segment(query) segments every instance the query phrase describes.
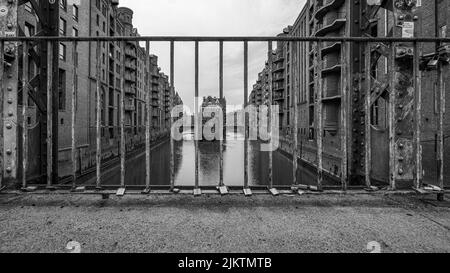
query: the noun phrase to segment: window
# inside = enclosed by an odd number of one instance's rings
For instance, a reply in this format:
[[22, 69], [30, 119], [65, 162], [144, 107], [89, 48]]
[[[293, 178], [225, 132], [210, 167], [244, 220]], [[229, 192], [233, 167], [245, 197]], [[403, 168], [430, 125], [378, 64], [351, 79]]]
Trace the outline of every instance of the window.
[[59, 69], [59, 75], [58, 94], [58, 106], [59, 110], [65, 110], [65, 106], [66, 104], [65, 99], [66, 81], [66, 74], [65, 70], [61, 69]]
[[73, 7], [73, 19], [78, 22], [79, 18], [79, 10], [78, 6], [74, 4]]
[[78, 29], [74, 28], [73, 27], [72, 36], [74, 37], [78, 37], [79, 36]]
[[67, 22], [62, 18], [60, 18], [59, 31], [61, 36], [66, 36]]
[[65, 61], [66, 59], [66, 45], [62, 43], [60, 43], [59, 48], [59, 57], [60, 59]]

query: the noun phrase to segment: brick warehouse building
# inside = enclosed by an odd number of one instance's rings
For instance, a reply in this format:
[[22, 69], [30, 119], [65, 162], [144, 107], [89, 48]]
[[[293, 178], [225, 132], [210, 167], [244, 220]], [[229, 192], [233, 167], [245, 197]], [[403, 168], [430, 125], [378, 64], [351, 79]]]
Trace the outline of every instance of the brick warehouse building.
[[[145, 101], [147, 94], [153, 95], [156, 91], [163, 104], [153, 103], [152, 106], [161, 107], [160, 111], [153, 109], [153, 118], [152, 139], [154, 140], [167, 134], [170, 97], [175, 94], [174, 88], [169, 86], [167, 76], [158, 83], [156, 89], [152, 88], [151, 78], [161, 76], [155, 56], [146, 56], [145, 48], [134, 42], [127, 42], [124, 49], [119, 42], [102, 42], [100, 49], [101, 129], [103, 160], [119, 156], [121, 73], [122, 65], [125, 66], [125, 122], [127, 146], [127, 151], [139, 147], [145, 139]], [[96, 124], [96, 89], [97, 85], [96, 64], [96, 43], [80, 42], [74, 59], [72, 43], [59, 43], [59, 89], [58, 93], [59, 107], [59, 176], [63, 177], [70, 174], [71, 162], [70, 156], [71, 138], [71, 99], [72, 87], [75, 86], [77, 95], [76, 108], [76, 139], [78, 168], [79, 172], [83, 172], [91, 167], [95, 166]], [[118, 1], [108, 0], [71, 1], [59, 0], [60, 6], [59, 36], [139, 36], [138, 31], [133, 25], [133, 11], [125, 7], [118, 7]], [[19, 12], [19, 24], [27, 36], [37, 33], [37, 26], [36, 17], [30, 3], [20, 6]], [[37, 154], [38, 145], [32, 145], [33, 135], [37, 137], [38, 132], [33, 125], [37, 122], [36, 114], [37, 108], [31, 100], [29, 104], [30, 142], [29, 149], [31, 154]], [[145, 69], [146, 57], [151, 61], [149, 91], [145, 90]], [[38, 167], [38, 163], [32, 161], [33, 156], [29, 156], [30, 160], [29, 173], [36, 173], [33, 167]], [[77, 78], [74, 82], [73, 65], [74, 61], [77, 67]], [[32, 76], [35, 72], [31, 66], [30, 72]], [[122, 57], [126, 58], [123, 65]], [[158, 88], [161, 84], [165, 88]], [[157, 68], [156, 72], [153, 67]]]
[[[328, 182], [337, 181], [341, 175], [341, 133], [342, 127], [340, 116], [342, 108], [341, 85], [343, 77], [347, 76], [342, 64], [341, 42], [326, 42], [319, 49], [315, 43], [292, 43], [278, 44], [273, 56], [273, 78], [274, 102], [284, 102], [282, 129], [282, 150], [292, 153], [291, 141], [294, 118], [294, 103], [296, 103], [299, 116], [298, 124], [299, 148], [304, 165], [317, 167], [317, 107], [319, 83], [322, 87], [321, 103], [323, 122], [322, 140], [323, 146], [323, 168], [326, 176], [331, 178]], [[382, 8], [373, 16], [374, 20], [366, 24], [367, 17], [364, 13], [366, 7], [347, 0], [308, 0], [293, 25], [286, 28], [284, 32], [288, 31], [288, 35], [304, 37], [335, 37], [368, 35], [374, 37], [388, 37], [392, 35], [393, 21], [393, 11]], [[437, 179], [436, 141], [439, 97], [437, 91], [437, 73], [435, 69], [422, 70], [422, 138], [424, 182], [434, 183]], [[370, 118], [372, 131], [372, 161], [374, 165], [371, 175], [374, 183], [385, 185], [388, 180], [389, 162], [379, 158], [389, 158], [388, 139], [388, 100], [382, 96], [372, 105]], [[437, 36], [444, 37], [449, 35], [448, 22], [450, 15], [450, 8], [445, 1], [438, 1], [438, 9], [432, 1], [420, 1], [422, 6], [418, 7], [420, 28], [416, 30], [416, 36], [433, 36], [437, 31]], [[347, 111], [351, 114], [349, 131], [354, 135], [364, 131], [364, 116], [355, 111], [365, 97], [358, 92], [364, 89], [364, 79], [358, 79], [356, 89], [350, 88], [352, 101], [347, 107]], [[356, 141], [349, 145], [351, 159], [349, 168], [354, 177], [350, 180], [352, 185], [360, 185], [364, 183], [364, 147]], [[356, 61], [350, 64], [352, 76], [362, 75], [364, 68], [364, 56], [359, 48], [353, 45], [350, 59]], [[374, 79], [381, 82], [387, 80], [389, 71], [387, 58], [381, 57], [371, 74]], [[447, 117], [444, 121], [444, 133], [447, 140], [445, 146], [445, 163], [447, 167], [450, 159], [450, 122]], [[423, 44], [422, 63], [426, 63], [435, 56], [435, 44]], [[250, 102], [257, 105], [263, 103], [259, 99], [260, 93], [258, 82], [250, 96]], [[446, 87], [449, 83], [448, 67], [444, 68]], [[445, 180], [450, 181], [450, 168], [445, 169]], [[284, 77], [283, 90], [276, 78]], [[446, 113], [450, 112], [450, 102], [446, 100]], [[285, 55], [284, 62], [278, 62], [280, 53]], [[297, 102], [292, 102], [293, 92], [297, 92]], [[446, 96], [450, 97], [450, 90], [446, 88]], [[350, 135], [354, 140], [362, 137]], [[285, 76], [278, 75], [282, 70]]]

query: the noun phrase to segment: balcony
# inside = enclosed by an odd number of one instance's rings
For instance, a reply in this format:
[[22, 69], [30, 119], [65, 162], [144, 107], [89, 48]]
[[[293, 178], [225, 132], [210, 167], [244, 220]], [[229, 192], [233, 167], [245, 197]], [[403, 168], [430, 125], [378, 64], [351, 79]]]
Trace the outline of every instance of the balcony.
[[320, 37], [324, 36], [327, 33], [339, 30], [340, 29], [344, 26], [345, 26], [347, 20], [346, 18], [346, 14], [344, 13], [337, 13], [333, 20], [328, 20], [332, 22], [328, 23], [328, 21], [324, 23], [318, 23], [317, 26], [317, 30], [315, 36]]
[[276, 91], [284, 91], [285, 86], [283, 86], [285, 85], [279, 82], [275, 82], [273, 85], [273, 90]]
[[125, 87], [124, 91], [125, 91], [126, 94], [130, 94], [135, 95], [136, 93], [136, 88], [132, 87]]
[[283, 94], [281, 93], [275, 93], [273, 96], [273, 100], [276, 101], [284, 101], [285, 98]]
[[316, 19], [320, 20], [325, 14], [332, 10], [335, 10], [342, 6], [345, 1], [346, 0], [327, 0], [323, 5], [317, 6], [317, 10], [314, 15]]
[[137, 68], [136, 64], [133, 62], [126, 62], [125, 65], [126, 68], [131, 70], [135, 71]]
[[278, 73], [274, 75], [273, 78], [274, 81], [282, 81], [286, 78], [284, 78], [284, 74], [280, 73]]
[[341, 43], [339, 42], [329, 42], [325, 43], [323, 48], [321, 49], [322, 55], [326, 55], [331, 53], [333, 52], [337, 52], [341, 50]]
[[136, 58], [136, 54], [135, 50], [128, 48], [125, 49], [125, 54], [126, 56]]
[[274, 72], [279, 72], [284, 70], [285, 68], [283, 64], [279, 63], [275, 65], [274, 64], [273, 71]]
[[285, 59], [284, 55], [282, 51], [281, 51], [276, 54], [275, 55], [273, 61], [274, 63], [278, 63], [284, 61]]
[[321, 70], [323, 76], [324, 76], [331, 73], [340, 73], [342, 68], [341, 64], [340, 63], [336, 63], [336, 64], [329, 66], [323, 68], [322, 71]]
[[126, 73], [124, 77], [126, 81], [136, 82], [136, 75], [131, 74], [128, 73], [127, 75]]
[[130, 112], [135, 111], [135, 105], [130, 101], [126, 101], [124, 105], [124, 107], [125, 111], [129, 111]]

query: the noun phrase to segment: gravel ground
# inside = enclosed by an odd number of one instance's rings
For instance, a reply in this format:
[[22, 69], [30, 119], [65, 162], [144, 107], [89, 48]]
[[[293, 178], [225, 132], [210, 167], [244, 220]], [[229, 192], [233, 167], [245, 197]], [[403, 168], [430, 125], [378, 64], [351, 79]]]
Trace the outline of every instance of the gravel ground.
[[170, 196], [127, 196], [121, 199], [114, 197], [103, 201], [98, 195], [0, 195], [0, 252], [67, 252], [66, 245], [71, 239], [82, 244], [82, 252], [251, 252], [367, 252], [367, 244], [372, 241], [379, 242], [383, 252], [450, 252], [450, 205], [445, 202], [438, 206], [432, 205], [414, 196], [357, 195], [328, 195], [282, 196], [278, 197], [258, 196], [247, 198], [240, 196], [205, 196], [198, 198], [184, 195]]

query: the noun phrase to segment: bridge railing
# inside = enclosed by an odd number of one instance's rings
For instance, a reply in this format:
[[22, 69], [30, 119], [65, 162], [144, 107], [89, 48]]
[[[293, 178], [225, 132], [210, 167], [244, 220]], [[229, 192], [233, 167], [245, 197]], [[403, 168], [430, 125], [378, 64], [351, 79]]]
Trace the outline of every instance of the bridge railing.
[[[10, 178], [17, 183], [20, 171], [20, 188], [24, 191], [34, 191], [44, 185], [30, 185], [27, 177], [29, 137], [27, 115], [30, 88], [29, 69], [30, 49], [38, 42], [46, 42], [48, 61], [46, 109], [54, 109], [46, 112], [48, 129], [46, 143], [52, 143], [52, 125], [55, 108], [52, 104], [52, 96], [56, 94], [52, 88], [52, 57], [57, 43], [71, 43], [75, 57], [79, 43], [95, 44], [96, 51], [95, 81], [96, 85], [96, 143], [96, 182], [93, 190], [101, 191], [108, 187], [117, 187], [117, 195], [124, 195], [130, 186], [125, 179], [126, 157], [125, 84], [125, 54], [121, 54], [120, 85], [120, 185], [112, 186], [102, 181], [102, 126], [101, 61], [101, 48], [103, 42], [120, 42], [122, 48], [126, 48], [125, 43], [145, 43], [146, 70], [145, 90], [150, 93], [150, 48], [152, 42], [170, 42], [170, 83], [173, 88], [175, 81], [175, 43], [190, 42], [195, 43], [195, 98], [199, 98], [199, 44], [206, 42], [217, 42], [219, 49], [219, 85], [220, 97], [224, 98], [224, 62], [223, 49], [224, 43], [239, 43], [243, 45], [243, 91], [244, 107], [249, 105], [248, 44], [254, 42], [267, 42], [268, 66], [273, 69], [273, 42], [286, 42], [290, 51], [295, 44], [307, 43], [306, 49], [313, 42], [318, 50], [314, 65], [317, 75], [314, 79], [317, 95], [313, 102], [315, 121], [312, 127], [314, 131], [316, 159], [311, 162], [317, 173], [316, 184], [304, 185], [298, 175], [299, 163], [304, 161], [302, 155], [303, 143], [299, 143], [299, 94], [291, 88], [294, 116], [290, 147], [293, 160], [293, 178], [290, 189], [294, 191], [312, 190], [317, 191], [325, 190], [324, 176], [331, 176], [340, 181], [339, 188], [345, 191], [354, 188], [351, 182], [353, 176], [357, 176], [354, 166], [359, 165], [356, 169], [363, 170], [363, 188], [375, 190], [372, 166], [373, 162], [373, 102], [386, 95], [388, 122], [387, 136], [389, 151], [388, 185], [391, 190], [398, 188], [396, 182], [406, 178], [414, 181], [414, 188], [420, 190], [424, 188], [423, 176], [421, 136], [422, 105], [421, 74], [424, 57], [421, 53], [422, 43], [444, 44], [450, 42], [450, 38], [392, 38], [346, 37], [0, 37], [0, 76], [3, 93], [2, 113], [6, 117], [2, 121], [3, 132], [2, 141], [3, 145], [2, 178]], [[55, 181], [52, 166], [52, 145], [47, 145], [47, 156], [46, 189], [51, 190], [62, 188], [82, 192], [88, 187], [77, 184], [76, 110], [76, 87], [74, 83], [71, 94], [71, 142], [72, 182], [70, 186]], [[443, 177], [444, 163], [444, 128], [445, 96], [442, 59], [438, 53], [427, 60], [426, 66], [436, 66], [439, 86], [439, 105], [437, 122], [438, 180], [432, 190], [442, 191], [444, 187]], [[19, 92], [6, 86], [4, 80], [9, 76], [7, 55], [18, 55], [18, 44], [22, 45], [22, 124], [13, 124], [18, 109], [12, 109], [8, 93]], [[337, 71], [324, 71], [322, 49], [328, 49], [326, 42], [341, 43], [338, 63], [340, 74], [339, 95], [328, 97], [323, 88], [323, 75]], [[146, 95], [145, 155], [146, 167], [145, 184], [142, 188], [142, 193], [150, 193], [152, 189], [162, 187], [151, 182], [151, 134], [152, 107], [151, 95]], [[334, 134], [339, 133], [339, 150], [336, 156], [341, 158], [338, 172], [324, 168], [324, 135], [328, 132]], [[364, 67], [356, 72], [363, 80], [353, 85], [353, 65], [350, 57], [356, 43], [364, 50]], [[246, 195], [251, 195], [251, 187], [248, 174], [249, 164], [248, 147], [249, 128], [248, 119], [245, 118], [244, 176], [243, 191]], [[323, 117], [329, 113], [323, 105], [332, 100], [340, 100], [339, 116], [336, 120], [337, 129], [334, 124], [325, 124]], [[20, 127], [24, 128], [21, 133], [23, 162], [18, 162], [19, 158], [11, 145], [11, 138], [6, 137], [7, 131], [16, 130]], [[373, 66], [379, 56], [386, 56], [387, 76], [386, 85], [377, 81]], [[175, 183], [174, 139], [170, 137], [170, 192], [178, 192], [180, 188]], [[196, 196], [202, 193], [199, 178], [199, 141], [195, 141], [195, 180], [192, 186]], [[279, 193], [273, 177], [273, 152], [269, 151], [269, 167], [267, 191], [275, 195]], [[217, 182], [217, 190], [223, 194], [228, 192], [223, 173], [223, 149], [220, 149], [220, 178]], [[411, 124], [402, 124], [402, 113], [411, 116], [413, 137], [402, 135], [400, 127], [405, 128]], [[397, 94], [398, 82], [406, 79], [399, 79], [401, 73], [407, 73], [407, 93]], [[269, 105], [274, 106], [272, 84], [269, 84]], [[395, 101], [410, 96], [410, 105], [403, 105]], [[74, 80], [79, 72], [74, 58], [72, 65]], [[351, 155], [356, 152], [363, 152], [360, 161]], [[199, 106], [196, 100], [195, 114], [199, 117]], [[408, 112], [399, 111], [405, 106], [409, 106]], [[7, 185], [6, 180], [2, 179], [0, 187]], [[273, 81], [273, 74], [269, 72], [269, 82]], [[361, 91], [360, 98], [351, 96]], [[197, 120], [197, 134], [201, 122]], [[175, 107], [172, 95], [171, 106]], [[293, 69], [290, 61], [291, 78]], [[363, 104], [357, 101], [363, 97]], [[412, 65], [402, 66], [402, 62]], [[354, 138], [359, 133], [362, 138]], [[362, 143], [352, 143], [362, 139]], [[267, 116], [271, 124], [271, 115]], [[355, 126], [356, 122], [363, 126]], [[224, 140], [220, 140], [221, 148]], [[406, 144], [402, 142], [407, 137]]]

